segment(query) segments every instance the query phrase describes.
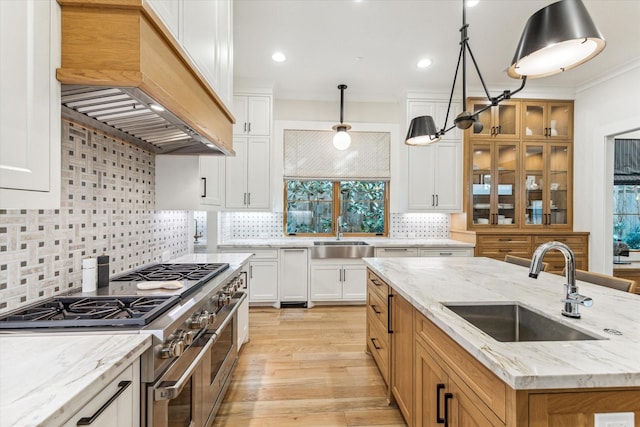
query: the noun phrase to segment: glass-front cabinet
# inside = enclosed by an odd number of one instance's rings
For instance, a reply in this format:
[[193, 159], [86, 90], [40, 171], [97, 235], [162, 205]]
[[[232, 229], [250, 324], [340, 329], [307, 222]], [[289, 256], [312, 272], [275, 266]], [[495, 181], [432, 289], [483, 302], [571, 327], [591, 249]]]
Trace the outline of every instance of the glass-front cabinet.
[[[504, 101], [496, 106], [492, 106], [478, 114], [476, 122], [470, 129], [469, 135], [470, 139], [518, 139], [520, 136], [520, 103], [513, 101]], [[467, 101], [467, 106], [468, 110], [475, 113], [487, 107], [491, 103], [485, 99], [474, 99], [472, 98]]]
[[539, 143], [524, 143], [523, 176], [524, 183], [523, 187], [525, 207], [524, 227], [541, 227], [545, 226], [566, 228], [572, 215], [571, 209], [572, 189], [570, 172], [572, 168], [572, 158], [571, 143], [554, 143], [543, 142]]
[[564, 101], [527, 101], [523, 103], [523, 122], [524, 132], [522, 136], [524, 140], [535, 140], [545, 139], [554, 140], [571, 140], [573, 127], [573, 103]]
[[520, 218], [517, 214], [518, 168], [518, 144], [513, 142], [479, 141], [472, 143], [471, 159], [472, 163], [472, 180], [471, 185], [472, 201], [472, 222], [475, 227], [497, 227], [512, 228], [517, 226]]

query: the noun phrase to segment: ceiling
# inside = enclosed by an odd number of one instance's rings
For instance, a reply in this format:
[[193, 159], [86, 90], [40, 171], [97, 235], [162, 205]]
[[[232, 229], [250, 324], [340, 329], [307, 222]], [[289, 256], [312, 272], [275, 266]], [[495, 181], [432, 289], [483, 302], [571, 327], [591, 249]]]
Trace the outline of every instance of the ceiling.
[[[234, 0], [234, 87], [271, 87], [276, 99], [339, 100], [338, 83], [348, 84], [344, 99], [351, 101], [396, 102], [405, 98], [408, 91], [450, 92], [458, 56], [463, 0]], [[531, 89], [573, 91], [618, 70], [640, 65], [640, 0], [582, 0], [608, 44], [600, 55], [579, 67], [562, 74], [542, 79], [530, 80], [522, 94]], [[547, 0], [481, 0], [477, 6], [467, 9], [468, 34], [471, 48], [484, 78], [491, 91], [517, 88], [521, 82], [509, 78], [505, 71], [512, 58], [523, 28], [529, 16], [553, 1]], [[481, 88], [477, 75], [468, 63], [468, 85], [471, 91]], [[287, 61], [277, 64], [270, 57], [275, 50], [285, 53]], [[432, 59], [432, 65], [425, 69], [417, 69], [416, 62], [425, 57]]]

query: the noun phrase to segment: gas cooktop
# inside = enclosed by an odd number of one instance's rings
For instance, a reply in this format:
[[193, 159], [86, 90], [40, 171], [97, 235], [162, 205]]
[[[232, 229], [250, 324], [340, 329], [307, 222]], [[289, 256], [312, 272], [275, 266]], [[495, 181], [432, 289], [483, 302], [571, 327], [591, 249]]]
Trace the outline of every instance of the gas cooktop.
[[63, 297], [53, 297], [44, 301], [13, 312], [4, 317], [0, 318], [0, 329], [42, 328], [104, 326], [133, 326], [138, 327], [146, 325], [179, 301], [179, 296], [93, 296], [89, 297], [73, 296], [65, 296]]
[[209, 263], [205, 264], [158, 264], [145, 267], [115, 277], [110, 280], [114, 282], [131, 281], [139, 282], [144, 281], [161, 281], [184, 280], [194, 281], [209, 280], [228, 268], [230, 264], [222, 263]]

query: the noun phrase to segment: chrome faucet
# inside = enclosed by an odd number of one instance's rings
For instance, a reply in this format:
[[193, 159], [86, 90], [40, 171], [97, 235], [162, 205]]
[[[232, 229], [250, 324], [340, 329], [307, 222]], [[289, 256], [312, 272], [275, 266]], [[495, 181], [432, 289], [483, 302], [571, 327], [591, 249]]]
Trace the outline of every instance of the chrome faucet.
[[341, 239], [342, 235], [343, 220], [341, 215], [337, 217], [337, 239], [335, 239], [339, 241]]
[[565, 298], [561, 300], [564, 304], [562, 315], [573, 318], [580, 318], [579, 305], [583, 305], [589, 308], [593, 303], [591, 298], [583, 296], [578, 293], [578, 289], [575, 283], [575, 257], [573, 252], [568, 246], [563, 243], [555, 241], [551, 241], [540, 245], [535, 251], [532, 258], [528, 277], [537, 278], [542, 267], [542, 261], [546, 253], [551, 249], [555, 249], [561, 252], [565, 258], [567, 283], [565, 283]]

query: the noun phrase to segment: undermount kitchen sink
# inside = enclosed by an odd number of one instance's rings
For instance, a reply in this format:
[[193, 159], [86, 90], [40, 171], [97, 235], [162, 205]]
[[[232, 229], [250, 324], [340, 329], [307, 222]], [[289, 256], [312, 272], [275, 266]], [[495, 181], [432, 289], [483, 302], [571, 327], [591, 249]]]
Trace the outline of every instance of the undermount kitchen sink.
[[473, 304], [445, 304], [445, 307], [452, 311], [473, 325], [498, 341], [505, 342], [550, 341], [596, 340], [601, 338], [581, 331], [533, 311], [517, 303], [497, 304], [471, 305]]
[[311, 250], [311, 258], [317, 259], [336, 258], [358, 258], [374, 256], [374, 247], [363, 241], [315, 241], [314, 246]]

